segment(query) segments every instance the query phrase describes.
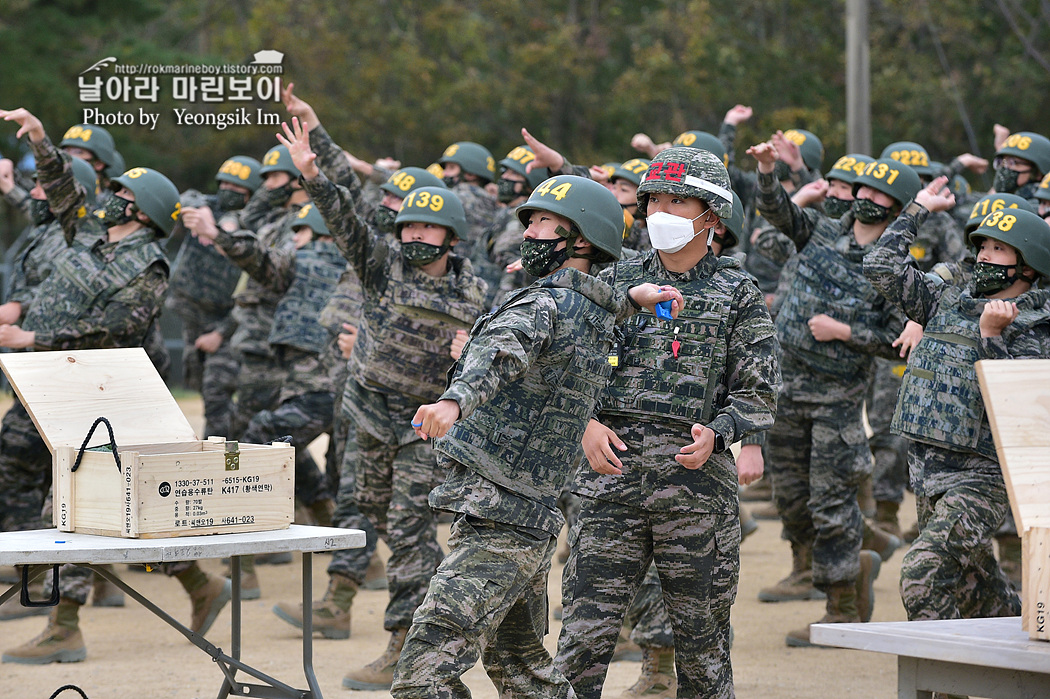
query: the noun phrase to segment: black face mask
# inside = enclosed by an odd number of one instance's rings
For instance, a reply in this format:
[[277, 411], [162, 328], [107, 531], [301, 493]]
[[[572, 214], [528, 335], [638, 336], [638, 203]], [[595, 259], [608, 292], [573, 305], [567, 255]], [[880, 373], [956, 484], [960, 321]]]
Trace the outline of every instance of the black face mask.
[[863, 199], [855, 199], [851, 204], [852, 210], [857, 220], [863, 224], [876, 224], [886, 221], [890, 215], [890, 208], [877, 204], [871, 200]]
[[825, 199], [823, 206], [825, 214], [832, 218], [839, 219], [852, 209], [853, 200], [845, 200], [840, 198], [828, 196]]
[[1010, 270], [1015, 269], [1016, 265], [1003, 265], [985, 262], [977, 262], [974, 266], [973, 275], [975, 290], [978, 294], [993, 294], [1007, 288], [1013, 284], [1016, 278], [1009, 274]]
[[295, 190], [290, 182], [272, 190], [268, 190], [267, 196], [269, 204], [274, 208], [283, 207], [291, 197]]
[[134, 203], [117, 196], [112, 196], [105, 204], [103, 208], [96, 213], [106, 226], [108, 228], [117, 226], [133, 221], [138, 210]]
[[46, 199], [42, 200], [32, 199], [30, 205], [30, 217], [33, 225], [41, 225], [46, 224], [55, 219], [55, 217], [49, 206], [49, 202]]
[[235, 211], [244, 207], [246, 203], [245, 195], [239, 192], [227, 189], [219, 189], [216, 196], [216, 201], [219, 208], [225, 212]]
[[449, 189], [453, 188], [459, 181], [459, 175], [455, 176], [443, 176], [442, 180]]
[[382, 233], [393, 233], [394, 229], [397, 212], [385, 206], [380, 205], [374, 212], [374, 220], [377, 227]]
[[500, 203], [508, 204], [517, 198], [522, 196], [522, 192], [517, 192], [517, 185], [522, 183], [504, 178], [497, 180], [498, 192], [498, 199]]
[[1023, 174], [1003, 166], [996, 169], [993, 184], [993, 189], [998, 193], [1013, 193], [1017, 191], [1019, 175]]
[[447, 240], [443, 245], [435, 245], [417, 241], [402, 243], [402, 255], [405, 261], [410, 265], [416, 267], [421, 267], [436, 261], [446, 252], [450, 249], [450, 245]]

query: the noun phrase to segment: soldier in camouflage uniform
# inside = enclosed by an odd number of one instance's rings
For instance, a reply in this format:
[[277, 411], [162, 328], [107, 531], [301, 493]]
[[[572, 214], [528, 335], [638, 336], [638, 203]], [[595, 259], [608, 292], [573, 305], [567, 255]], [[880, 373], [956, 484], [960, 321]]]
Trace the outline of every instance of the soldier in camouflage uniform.
[[990, 213], [968, 237], [978, 251], [972, 284], [961, 288], [918, 273], [908, 262], [908, 250], [916, 231], [929, 211], [946, 210], [955, 203], [943, 176], [922, 190], [864, 261], [864, 272], [878, 290], [926, 329], [923, 338], [912, 352], [891, 428], [914, 441], [909, 457], [911, 483], [917, 499], [920, 534], [902, 561], [901, 593], [909, 619], [940, 619], [1018, 615], [1020, 600], [993, 557], [991, 538], [1006, 516], [1009, 503], [976, 375], [975, 360], [1050, 356], [1050, 291], [1031, 288], [1034, 282], [1050, 274], [1050, 225], [1028, 210], [1004, 208]]
[[739, 565], [737, 478], [728, 445], [772, 425], [780, 379], [775, 331], [759, 291], [733, 260], [708, 254], [716, 223], [732, 215], [732, 198], [726, 166], [708, 151], [676, 146], [656, 155], [639, 188], [639, 210], [645, 210], [652, 250], [601, 274], [622, 290], [641, 282], [672, 284], [685, 296], [683, 312], [672, 322], [641, 313], [625, 326], [612, 356], [617, 364], [597, 417], [589, 423], [582, 444], [591, 469], [581, 469], [573, 490], [584, 499], [580, 518], [571, 533], [572, 551], [563, 576], [564, 617], [556, 663], [580, 697], [598, 698], [627, 608], [651, 563], [655, 560], [673, 629], [677, 657], [659, 658], [662, 673], [676, 665], [678, 697], [732, 697], [733, 687], [729, 653], [730, 609], [736, 594]]
[[[572, 687], [556, 669], [542, 643], [547, 624], [546, 583], [562, 519], [555, 507], [564, 482], [571, 478], [582, 435], [611, 370], [607, 359], [616, 318], [629, 312], [625, 297], [587, 274], [592, 260], [618, 259], [624, 230], [622, 212], [614, 197], [596, 181], [563, 174], [544, 181], [517, 212], [525, 228], [521, 264], [540, 281], [509, 296], [503, 305], [476, 323], [448, 387], [437, 402], [418, 408], [411, 423], [421, 438], [440, 438], [436, 446], [449, 475], [429, 498], [434, 507], [457, 512], [448, 552], [416, 614], [398, 666], [392, 691], [394, 697], [470, 697], [459, 677], [480, 659], [501, 696], [573, 697]], [[674, 298], [674, 293], [647, 284], [635, 302], [653, 303]], [[558, 383], [543, 377], [560, 375]]]
[[431, 446], [414, 435], [407, 426], [418, 405], [435, 400], [444, 388], [444, 374], [451, 362], [448, 351], [457, 329], [466, 329], [483, 311], [484, 283], [473, 275], [470, 262], [449, 252], [468, 229], [462, 207], [454, 193], [442, 188], [424, 187], [408, 193], [396, 220], [398, 239], [375, 234], [357, 213], [351, 192], [332, 183], [315, 165], [309, 137], [296, 117], [281, 140], [290, 146], [296, 162], [303, 170], [302, 180], [347, 260], [356, 268], [365, 298], [361, 327], [352, 350], [343, 406], [351, 412], [356, 438], [347, 441], [344, 467], [351, 462], [356, 470], [358, 505], [392, 549], [386, 570], [390, 597], [383, 626], [392, 633], [387, 651], [375, 661], [346, 675], [343, 686], [360, 689], [387, 689], [411, 619], [441, 558], [434, 515], [425, 498], [440, 478]]
[[[158, 312], [167, 285], [168, 265], [158, 238], [169, 235], [179, 214], [178, 192], [166, 176], [146, 168], [134, 168], [111, 182], [118, 190], [105, 207], [88, 216], [85, 189], [74, 176], [71, 161], [51, 144], [39, 121], [25, 109], [0, 112], [0, 117], [20, 124], [19, 136], [27, 133], [38, 167], [39, 180], [61, 225], [67, 246], [53, 262], [51, 272], [38, 288], [35, 301], [26, 312], [22, 325], [0, 325], [0, 346], [46, 350], [140, 346]], [[79, 607], [85, 603], [92, 586], [90, 570], [67, 565], [62, 567], [59, 601], [44, 632], [28, 643], [4, 653], [2, 661], [33, 664], [79, 661], [87, 655], [78, 622]], [[191, 562], [178, 577], [190, 593], [194, 606], [193, 629], [201, 633], [205, 632], [229, 597], [229, 583], [221, 578], [210, 578]], [[4, 491], [30, 492], [46, 484], [50, 464], [45, 473], [25, 473], [14, 482], [4, 483]], [[11, 410], [24, 410], [19, 403]]]
[[640, 212], [637, 206], [637, 188], [650, 163], [649, 159], [635, 158], [619, 164], [609, 176], [610, 189], [616, 197], [622, 208], [631, 219], [631, 224], [623, 244], [624, 247], [641, 252], [650, 249], [648, 237], [646, 233], [644, 212]]
[[468, 260], [472, 258], [475, 244], [482, 240], [486, 233], [493, 225], [499, 209], [499, 201], [486, 190], [485, 186], [496, 179], [495, 162], [490, 152], [480, 144], [465, 141], [454, 143], [447, 147], [437, 162], [443, 166], [443, 178], [446, 185], [456, 194], [466, 213], [469, 232], [461, 236], [459, 254]]
[[[837, 222], [812, 209], [804, 209], [791, 202], [775, 177], [776, 148], [769, 142], [748, 149], [758, 162], [760, 196], [758, 209], [768, 221], [796, 242], [800, 252], [789, 290], [775, 320], [783, 351], [784, 391], [780, 398], [778, 419], [766, 438], [775, 501], [791, 546], [796, 570], [812, 555], [813, 584], [827, 596], [825, 623], [868, 621], [874, 605], [872, 583], [882, 562], [877, 553], [862, 549], [863, 519], [856, 499], [861, 478], [871, 473], [872, 463], [862, 420], [863, 399], [874, 368], [874, 355], [896, 357], [892, 344], [904, 329], [904, 319], [863, 277], [860, 260], [921, 185], [918, 176], [907, 166], [892, 160], [876, 160], [854, 181], [852, 209]], [[810, 646], [809, 626], [789, 632], [785, 641], [792, 646]]]
[[[186, 235], [174, 261], [166, 307], [177, 315], [182, 323], [184, 345], [183, 354], [184, 386], [201, 393], [204, 406], [204, 435], [231, 436], [230, 417], [239, 366], [228, 339], [219, 330], [233, 306], [232, 295], [241, 277], [241, 270], [218, 249], [196, 236]], [[247, 156], [233, 156], [221, 165], [215, 179], [219, 183], [217, 195], [205, 196], [191, 189], [181, 196], [183, 209], [208, 206], [215, 218], [242, 209], [261, 184], [260, 162]]]
[[125, 171], [124, 159], [117, 150], [112, 135], [103, 127], [87, 124], [78, 124], [69, 128], [63, 135], [58, 147], [70, 156], [84, 160], [92, 167], [98, 182], [97, 192], [99, 205], [104, 205], [112, 195], [111, 179], [118, 177]]
[[992, 188], [994, 192], [1014, 194], [1030, 200], [1035, 205], [1034, 195], [1043, 177], [1050, 173], [1050, 139], [1040, 134], [1029, 132], [1016, 132], [1009, 135], [997, 150], [994, 162], [995, 176]]

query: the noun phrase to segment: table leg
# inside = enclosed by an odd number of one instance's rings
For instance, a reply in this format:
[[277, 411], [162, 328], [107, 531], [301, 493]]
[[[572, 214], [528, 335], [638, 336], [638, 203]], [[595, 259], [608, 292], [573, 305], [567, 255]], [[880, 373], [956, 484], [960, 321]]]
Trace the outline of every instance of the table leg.
[[932, 692], [918, 689], [919, 680], [918, 659], [910, 657], [898, 656], [898, 699], [932, 699]]
[[302, 573], [303, 589], [302, 593], [303, 607], [303, 667], [311, 695], [311, 699], [322, 699], [322, 695], [314, 672], [312, 660], [312, 552], [302, 552]]

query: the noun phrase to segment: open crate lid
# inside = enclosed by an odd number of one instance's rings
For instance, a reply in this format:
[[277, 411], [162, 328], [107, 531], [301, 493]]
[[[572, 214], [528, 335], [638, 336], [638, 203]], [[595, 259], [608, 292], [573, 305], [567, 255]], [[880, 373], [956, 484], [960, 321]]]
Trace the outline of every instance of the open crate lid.
[[1050, 527], [1050, 360], [981, 360], [976, 363], [978, 377], [1017, 528], [1018, 534], [1033, 527]]
[[[96, 418], [105, 417], [111, 424], [118, 447], [159, 443], [193, 442], [198, 438], [143, 348], [132, 348], [8, 353], [0, 354], [0, 365], [52, 453], [60, 446], [79, 448]], [[88, 446], [106, 443], [109, 437], [104, 425], [99, 425]]]

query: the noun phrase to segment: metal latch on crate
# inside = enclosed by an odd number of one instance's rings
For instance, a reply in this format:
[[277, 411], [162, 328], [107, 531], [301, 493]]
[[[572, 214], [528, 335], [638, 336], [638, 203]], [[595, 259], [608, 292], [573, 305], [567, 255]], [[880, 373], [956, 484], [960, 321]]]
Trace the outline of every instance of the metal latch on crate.
[[225, 471], [238, 471], [240, 466], [239, 457], [239, 443], [236, 441], [225, 441]]

